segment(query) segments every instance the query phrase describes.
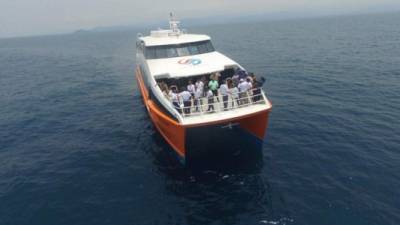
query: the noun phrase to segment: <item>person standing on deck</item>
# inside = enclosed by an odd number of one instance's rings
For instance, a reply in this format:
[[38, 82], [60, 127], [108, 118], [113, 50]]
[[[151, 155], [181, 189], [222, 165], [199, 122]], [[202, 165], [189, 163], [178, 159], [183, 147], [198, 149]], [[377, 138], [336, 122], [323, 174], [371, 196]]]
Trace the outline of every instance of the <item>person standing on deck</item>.
[[250, 77], [252, 78], [253, 88], [252, 95], [253, 93], [252, 101], [255, 102], [259, 102], [257, 101], [261, 100], [261, 87], [262, 87], [265, 80], [262, 76], [262, 79], [260, 80], [259, 81], [254, 73], [250, 73]]
[[212, 108], [212, 113], [214, 110], [214, 95], [212, 91], [210, 90], [208, 90], [207, 93], [208, 103], [208, 107], [207, 112], [209, 112]]
[[169, 93], [169, 98], [170, 98], [175, 109], [181, 114], [182, 112], [180, 105], [179, 96], [177, 92], [177, 87], [175, 86], [171, 86], [171, 89]]
[[195, 95], [196, 93], [196, 92], [200, 92], [200, 98], [204, 97], [205, 96], [204, 91], [204, 85], [205, 77], [201, 77], [203, 78], [197, 80], [195, 84]]
[[251, 88], [251, 82], [250, 84], [247, 80], [241, 79], [240, 78], [240, 82], [238, 86], [239, 92], [240, 104], [248, 104], [248, 93], [247, 93]]
[[196, 88], [196, 90], [194, 94], [194, 104], [196, 112], [199, 112], [199, 103], [200, 105], [200, 110], [203, 111], [202, 105], [203, 103], [201, 98], [203, 97], [203, 89], [201, 88]]
[[236, 99], [236, 103], [238, 107], [239, 105], [239, 91], [237, 87], [237, 86], [234, 85], [233, 81], [232, 79], [229, 83], [228, 81], [229, 94], [231, 95], [232, 101], [232, 108], [234, 107], [234, 103]]
[[184, 107], [184, 113], [186, 114], [190, 114], [191, 106], [191, 100], [192, 96], [191, 93], [183, 88], [182, 87], [182, 92], [178, 95], [182, 98]]
[[190, 79], [187, 86], [187, 90], [189, 91], [192, 96], [193, 98], [194, 96], [195, 90], [195, 86], [192, 81], [191, 79]]
[[239, 68], [237, 71], [237, 73], [239, 77], [239, 79], [246, 79], [247, 75], [247, 72], [244, 70]]
[[200, 89], [203, 93], [204, 89], [204, 84], [203, 79], [206, 79], [203, 77], [202, 79], [198, 79], [195, 84], [196, 91], [198, 89]]
[[232, 85], [236, 87], [237, 87], [239, 83], [239, 79], [240, 79], [238, 74], [236, 72], [232, 77]]
[[232, 105], [231, 107], [232, 109], [235, 105], [235, 99], [237, 104], [239, 107], [239, 90], [236, 85], [235, 87], [233, 81], [233, 80], [228, 78], [227, 80], [228, 88], [228, 92], [231, 97], [232, 101]]
[[252, 89], [253, 87], [252, 79], [249, 77], [248, 76], [246, 80], [247, 84], [248, 87], [247, 88], [248, 91]]
[[202, 92], [203, 90], [202, 97], [206, 96], [205, 89], [206, 88], [204, 88], [207, 83], [206, 78], [207, 77], [203, 76], [198, 83], [197, 85], [196, 83], [196, 88], [201, 88]]
[[222, 96], [223, 103], [224, 107], [224, 110], [227, 110], [228, 104], [228, 86], [225, 80], [225, 84], [224, 82], [220, 87], [219, 92]]
[[254, 83], [253, 78], [251, 75], [251, 72], [246, 78], [246, 81], [251, 83], [253, 86], [253, 81]]
[[[210, 90], [211, 90], [215, 97], [216, 96], [218, 96], [218, 88], [219, 86], [216, 75], [214, 74], [210, 76], [210, 80], [208, 84], [209, 91]], [[219, 101], [218, 97], [217, 97], [217, 101]]]
[[166, 98], [170, 100], [170, 94], [169, 96], [170, 91], [167, 84], [164, 82], [162, 82], [158, 84], [162, 92]]
[[216, 74], [215, 72], [214, 78], [215, 76], [215, 80], [219, 83], [221, 77], [221, 73], [217, 72]]

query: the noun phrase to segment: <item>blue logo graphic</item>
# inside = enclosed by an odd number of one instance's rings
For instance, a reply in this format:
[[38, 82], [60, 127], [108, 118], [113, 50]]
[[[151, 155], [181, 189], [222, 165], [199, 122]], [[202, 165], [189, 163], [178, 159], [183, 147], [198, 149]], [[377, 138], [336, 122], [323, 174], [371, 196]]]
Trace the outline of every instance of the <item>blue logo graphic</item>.
[[201, 64], [203, 62], [199, 59], [182, 59], [178, 61], [179, 64], [186, 65], [195, 65], [193, 66]]

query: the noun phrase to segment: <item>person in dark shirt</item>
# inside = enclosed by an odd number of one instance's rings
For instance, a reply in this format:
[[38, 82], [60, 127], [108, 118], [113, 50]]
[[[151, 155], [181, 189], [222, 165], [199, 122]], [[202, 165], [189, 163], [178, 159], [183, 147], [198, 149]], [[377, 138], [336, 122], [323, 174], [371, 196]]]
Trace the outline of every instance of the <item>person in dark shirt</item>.
[[236, 73], [239, 75], [239, 79], [246, 79], [246, 78], [248, 75], [246, 71], [242, 69], [239, 68]]
[[253, 85], [253, 99], [252, 97], [253, 102], [257, 102], [261, 100], [261, 89], [263, 85], [265, 82], [265, 78], [263, 77], [260, 78], [262, 79], [257, 79], [256, 75], [253, 73], [251, 73], [249, 74], [252, 79]]

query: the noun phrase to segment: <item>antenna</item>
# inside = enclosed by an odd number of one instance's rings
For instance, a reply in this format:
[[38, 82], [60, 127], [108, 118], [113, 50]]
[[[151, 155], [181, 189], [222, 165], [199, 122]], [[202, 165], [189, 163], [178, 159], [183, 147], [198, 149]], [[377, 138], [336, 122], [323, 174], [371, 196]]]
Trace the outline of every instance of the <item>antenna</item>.
[[170, 29], [171, 29], [173, 34], [178, 35], [182, 32], [180, 31], [179, 27], [180, 21], [176, 20], [174, 17], [173, 13], [171, 11], [170, 15], [170, 19], [169, 21]]

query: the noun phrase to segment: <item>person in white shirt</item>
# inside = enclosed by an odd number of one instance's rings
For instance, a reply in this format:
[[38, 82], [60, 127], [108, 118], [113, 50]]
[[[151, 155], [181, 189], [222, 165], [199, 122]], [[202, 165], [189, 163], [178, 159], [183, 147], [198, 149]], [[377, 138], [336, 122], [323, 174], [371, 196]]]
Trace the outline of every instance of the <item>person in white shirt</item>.
[[196, 82], [195, 85], [196, 91], [199, 90], [200, 90], [202, 94], [201, 98], [202, 97], [204, 96], [203, 92], [204, 94], [204, 82], [202, 80], [206, 78], [203, 77], [201, 81], [199, 78]]
[[184, 107], [184, 113], [186, 114], [190, 114], [191, 104], [191, 100], [192, 96], [191, 93], [183, 88], [182, 89], [182, 90], [180, 94], [179, 95], [182, 99]]
[[238, 89], [234, 84], [233, 80], [228, 80], [228, 93], [230, 94], [232, 101], [232, 109], [234, 106], [234, 101], [236, 100], [237, 105], [239, 106], [239, 91]]
[[177, 87], [175, 86], [171, 86], [171, 90], [169, 92], [169, 97], [171, 100], [173, 105], [179, 113], [183, 113], [182, 112], [180, 105], [179, 96], [177, 92]]
[[246, 79], [248, 86], [248, 91], [250, 91], [253, 87], [253, 81], [251, 77], [249, 77]]
[[[246, 79], [247, 85], [247, 94], [248, 96], [252, 95], [252, 91], [251, 91], [253, 87], [252, 78], [248, 76]], [[250, 96], [249, 98], [245, 99], [248, 101], [251, 100]]]
[[208, 107], [207, 111], [209, 112], [212, 108], [212, 111], [214, 111], [214, 96], [213, 92], [209, 89], [207, 92], [208, 103]]
[[204, 75], [201, 79], [201, 83], [199, 87], [201, 87], [203, 91], [203, 93], [202, 97], [205, 97], [206, 95], [205, 85], [206, 87], [208, 83], [208, 82], [205, 76]]
[[203, 94], [203, 90], [199, 88], [196, 88], [196, 90], [194, 94], [194, 104], [196, 112], [200, 111], [199, 110], [199, 102], [200, 104], [200, 108], [202, 111], [202, 103], [203, 105], [201, 98]]
[[238, 86], [240, 92], [246, 92], [251, 89], [252, 86], [251, 83], [246, 80], [242, 79], [240, 79], [240, 82]]
[[222, 96], [224, 108], [224, 110], [226, 110], [228, 105], [228, 86], [226, 82], [226, 80], [221, 86], [220, 84], [219, 92]]
[[239, 101], [240, 105], [244, 104], [248, 104], [248, 93], [247, 93], [251, 88], [251, 84], [250, 84], [246, 81], [244, 79], [240, 79], [240, 82], [238, 86], [239, 92], [240, 92], [239, 95], [240, 100]]
[[250, 75], [250, 74], [246, 77], [246, 81], [251, 83], [252, 84], [253, 83], [253, 79]]
[[187, 87], [187, 91], [189, 91], [192, 96], [193, 98], [194, 96], [195, 90], [195, 86], [192, 81], [193, 80], [189, 80]]
[[237, 87], [239, 83], [239, 79], [240, 79], [238, 74], [236, 74], [232, 76], [232, 82], [233, 86]]

